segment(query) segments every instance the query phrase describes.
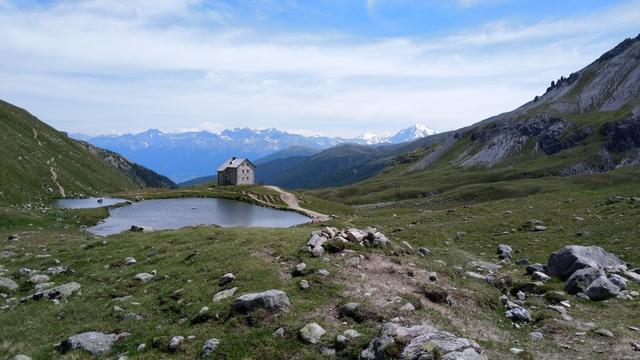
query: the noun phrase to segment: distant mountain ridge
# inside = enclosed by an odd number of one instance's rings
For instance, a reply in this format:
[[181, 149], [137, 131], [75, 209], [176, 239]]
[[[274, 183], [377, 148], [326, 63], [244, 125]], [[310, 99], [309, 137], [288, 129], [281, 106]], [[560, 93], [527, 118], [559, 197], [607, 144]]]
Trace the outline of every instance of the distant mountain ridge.
[[339, 146], [293, 161], [275, 161], [263, 164], [257, 171], [273, 175], [264, 182], [290, 188], [314, 188], [342, 186], [363, 181], [340, 190], [347, 194], [355, 194], [360, 191], [384, 193], [404, 182], [407, 196], [425, 195], [441, 192], [443, 188], [468, 184], [479, 179], [506, 180], [552, 176], [566, 176], [604, 172], [626, 166], [640, 166], [640, 36], [625, 40], [582, 69], [552, 82], [543, 94], [514, 110], [503, 113], [458, 130], [438, 134], [399, 145], [376, 146], [374, 151], [365, 151], [356, 147]]
[[240, 156], [256, 160], [287, 149], [292, 149], [286, 156], [307, 155], [342, 144], [378, 145], [405, 142], [436, 133], [423, 125], [416, 124], [391, 136], [385, 136], [348, 138], [321, 136], [307, 136], [291, 133], [273, 128], [265, 129], [240, 128], [228, 129], [215, 133], [206, 131], [175, 133], [164, 133], [156, 129], [152, 129], [136, 134], [89, 136], [78, 134], [71, 135], [76, 139], [85, 141], [99, 147], [120, 153], [129, 159], [160, 173], [165, 174], [174, 180], [180, 182], [213, 174], [218, 164], [231, 156]]

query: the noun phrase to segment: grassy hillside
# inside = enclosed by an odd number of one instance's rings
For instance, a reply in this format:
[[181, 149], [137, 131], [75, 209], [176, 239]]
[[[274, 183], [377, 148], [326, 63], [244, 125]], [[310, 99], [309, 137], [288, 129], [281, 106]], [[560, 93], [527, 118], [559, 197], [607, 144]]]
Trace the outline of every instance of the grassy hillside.
[[[151, 174], [113, 153], [102, 152], [98, 149], [89, 147], [69, 138], [64, 134], [40, 121], [26, 111], [0, 100], [0, 172], [0, 203], [18, 204], [36, 201], [40, 202], [59, 197], [83, 196], [135, 189], [148, 183], [142, 177], [153, 179], [157, 174]], [[123, 170], [123, 166], [133, 171], [131, 173]]]

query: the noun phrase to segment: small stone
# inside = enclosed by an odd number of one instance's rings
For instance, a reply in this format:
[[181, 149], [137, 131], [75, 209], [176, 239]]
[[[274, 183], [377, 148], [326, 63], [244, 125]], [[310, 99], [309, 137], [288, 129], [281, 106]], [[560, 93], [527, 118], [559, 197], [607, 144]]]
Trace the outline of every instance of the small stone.
[[232, 282], [235, 278], [233, 274], [231, 273], [227, 273], [220, 278], [218, 284], [220, 286], [224, 286]]
[[640, 351], [640, 342], [632, 342], [631, 345], [633, 350], [636, 351]]
[[47, 275], [41, 274], [35, 274], [30, 277], [30, 282], [38, 284], [39, 283], [44, 283], [49, 281], [49, 277]]
[[218, 303], [223, 301], [228, 298], [232, 297], [235, 293], [239, 287], [235, 287], [230, 289], [220, 291], [214, 295], [213, 300], [214, 303]]
[[60, 343], [56, 348], [59, 352], [63, 354], [73, 350], [83, 350], [95, 356], [99, 356], [110, 352], [113, 345], [119, 339], [130, 335], [129, 333], [111, 334], [106, 334], [98, 332], [86, 332], [72, 336]]
[[336, 352], [337, 351], [333, 348], [327, 347], [321, 347], [320, 349], [320, 353], [324, 356], [332, 357], [335, 356]]
[[298, 276], [303, 276], [305, 272], [306, 266], [306, 264], [304, 263], [301, 263], [297, 264], [292, 272], [293, 277]]
[[20, 236], [17, 234], [11, 234], [13, 235], [9, 235], [8, 238], [9, 241], [16, 241], [20, 240]]
[[517, 323], [526, 322], [530, 322], [531, 320], [531, 316], [529, 312], [525, 309], [521, 307], [517, 307], [515, 308], [507, 311], [506, 313], [506, 317], [510, 319], [514, 322]]
[[529, 333], [529, 338], [534, 341], [539, 341], [544, 339], [544, 335], [540, 332], [533, 332]]
[[306, 280], [301, 280], [299, 284], [299, 287], [301, 290], [305, 290], [309, 288], [310, 286], [309, 282]]
[[139, 352], [141, 352], [145, 350], [146, 348], [146, 344], [144, 343], [142, 343], [138, 345], [137, 350]]
[[401, 307], [400, 306], [400, 311], [405, 312], [411, 312], [416, 310], [413, 304], [409, 303], [406, 303], [406, 304]]
[[218, 347], [220, 343], [220, 340], [215, 338], [210, 338], [212, 339], [207, 340], [204, 345], [202, 351], [201, 357], [204, 358], [208, 358], [215, 352]]
[[539, 271], [537, 271], [532, 274], [532, 279], [538, 281], [546, 282], [546, 281], [550, 280], [550, 277], [544, 273]]
[[139, 273], [134, 276], [135, 279], [140, 281], [146, 284], [147, 283], [151, 281], [154, 277], [154, 275], [150, 273]]
[[526, 298], [526, 294], [524, 292], [520, 291], [518, 291], [518, 293], [516, 295], [517, 299], [521, 301], [524, 301]]
[[16, 282], [11, 279], [4, 277], [0, 277], [0, 289], [3, 289], [11, 291], [18, 290], [19, 286]]
[[525, 266], [530, 264], [530, 261], [528, 259], [520, 258], [522, 259], [517, 259], [515, 263], [517, 264], [515, 265]]
[[184, 337], [182, 336], [175, 336], [173, 337], [172, 337], [169, 343], [168, 347], [170, 351], [175, 352], [179, 350], [181, 344], [184, 340]]
[[516, 355], [521, 353], [524, 352], [524, 349], [519, 348], [515, 348], [515, 347], [510, 349], [510, 352]]
[[321, 338], [326, 332], [321, 326], [316, 323], [308, 323], [304, 327], [300, 329], [299, 334], [300, 339], [304, 342], [312, 344], [317, 344]]
[[432, 251], [427, 248], [423, 247], [419, 247], [418, 249], [418, 253], [422, 256], [426, 256], [430, 254], [431, 252]]
[[532, 231], [539, 232], [546, 231], [547, 229], [547, 227], [542, 225], [537, 225], [532, 228]]
[[598, 329], [594, 331], [597, 334], [606, 337], [614, 337], [614, 335], [610, 330], [604, 329]]
[[128, 312], [121, 318], [125, 321], [133, 320], [138, 321], [144, 320], [142, 316], [132, 312]]
[[261, 308], [270, 311], [280, 311], [288, 309], [290, 303], [287, 294], [280, 290], [271, 289], [263, 292], [246, 294], [235, 299], [231, 306], [232, 313], [249, 313]]
[[317, 269], [317, 274], [318, 274], [322, 276], [329, 276], [329, 271], [325, 269], [319, 269], [318, 271]]
[[311, 247], [311, 252], [314, 257], [321, 257], [323, 256], [325, 251], [324, 250], [323, 246], [317, 246], [312, 248]]
[[132, 257], [126, 257], [124, 261], [126, 265], [132, 265], [137, 263], [136, 259]]
[[279, 327], [273, 334], [273, 336], [276, 337], [283, 338], [285, 334], [285, 329], [283, 327]]
[[31, 357], [28, 356], [23, 354], [20, 354], [15, 356], [10, 360], [32, 360]]
[[360, 337], [361, 335], [359, 332], [353, 329], [347, 329], [349, 330], [345, 330], [343, 333], [344, 336], [350, 339], [354, 339]]
[[349, 338], [343, 335], [337, 335], [336, 338], [336, 342], [335, 340], [336, 345], [339, 349], [343, 349], [347, 347], [349, 342], [350, 342]]

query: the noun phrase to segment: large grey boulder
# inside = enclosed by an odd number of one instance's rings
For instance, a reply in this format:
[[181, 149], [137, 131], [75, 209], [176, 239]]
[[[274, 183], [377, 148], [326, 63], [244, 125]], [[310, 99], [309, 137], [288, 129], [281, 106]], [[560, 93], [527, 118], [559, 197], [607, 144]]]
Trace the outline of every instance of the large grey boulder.
[[620, 292], [620, 288], [613, 283], [608, 279], [606, 277], [602, 276], [592, 282], [590, 286], [583, 293], [588, 296], [590, 300], [596, 301], [600, 301], [608, 299], [616, 296]]
[[237, 313], [249, 313], [261, 308], [270, 311], [279, 311], [286, 310], [290, 305], [289, 299], [284, 291], [272, 289], [263, 292], [246, 294], [239, 297], [234, 301], [231, 307], [232, 312]]
[[587, 267], [576, 271], [570, 276], [565, 285], [564, 289], [567, 293], [572, 294], [576, 294], [585, 291], [593, 281], [603, 275], [603, 274], [599, 269], [591, 267]]
[[16, 282], [9, 278], [4, 277], [0, 277], [0, 290], [7, 290], [11, 291], [16, 290], [20, 287], [19, 286]]
[[384, 234], [380, 232], [376, 232], [373, 236], [373, 240], [371, 240], [371, 245], [377, 247], [385, 247], [390, 246], [391, 242]]
[[524, 308], [519, 306], [516, 306], [506, 312], [506, 317], [510, 319], [515, 323], [519, 323], [530, 322], [532, 319], [530, 314], [529, 311]]
[[378, 360], [389, 359], [388, 354], [399, 354], [398, 358], [405, 360], [427, 360], [431, 359], [448, 360], [487, 360], [482, 349], [475, 341], [458, 337], [451, 333], [439, 330], [429, 325], [417, 325], [409, 327], [404, 327], [395, 323], [385, 323], [377, 335], [370, 343], [367, 349], [361, 352], [359, 360]]
[[312, 234], [307, 243], [307, 245], [311, 248], [320, 247], [324, 245], [324, 243], [328, 241], [328, 237], [322, 234], [319, 234], [316, 233]]
[[130, 335], [129, 333], [111, 334], [106, 334], [99, 332], [86, 332], [72, 336], [65, 340], [59, 345], [56, 347], [59, 352], [64, 354], [69, 351], [76, 350], [82, 350], [90, 353], [96, 356], [99, 356], [110, 352], [113, 345], [119, 339]]
[[47, 289], [41, 290], [31, 295], [21, 299], [22, 303], [31, 300], [36, 300], [47, 299], [51, 300], [62, 299], [66, 298], [79, 291], [81, 287], [80, 283], [73, 282], [61, 285]]
[[550, 275], [559, 277], [563, 279], [567, 278], [576, 271], [587, 267], [591, 267], [599, 269], [624, 267], [625, 263], [616, 256], [597, 246], [587, 246], [571, 245], [565, 247], [558, 251], [551, 254], [548, 260], [547, 268]]
[[299, 330], [299, 337], [303, 342], [311, 344], [316, 344], [320, 342], [321, 338], [326, 332], [321, 326], [314, 322], [315, 323], [309, 323]]

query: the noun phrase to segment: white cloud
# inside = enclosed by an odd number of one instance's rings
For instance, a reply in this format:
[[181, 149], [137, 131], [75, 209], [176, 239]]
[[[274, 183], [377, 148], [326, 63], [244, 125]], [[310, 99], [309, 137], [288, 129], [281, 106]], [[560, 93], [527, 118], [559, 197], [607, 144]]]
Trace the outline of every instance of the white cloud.
[[138, 2], [97, 0], [82, 2], [67, 0], [54, 7], [25, 10], [8, 9], [0, 12], [0, 98], [15, 101], [63, 130], [93, 133], [120, 127], [122, 131], [151, 127], [172, 131], [243, 126], [265, 128], [304, 129], [309, 132], [343, 136], [357, 136], [366, 130], [378, 133], [396, 130], [412, 123], [423, 123], [438, 130], [454, 129], [516, 107], [541, 92], [549, 81], [579, 69], [635, 30], [640, 22], [640, 3], [630, 2], [598, 14], [577, 14], [574, 18], [549, 19], [533, 24], [518, 24], [513, 18], [439, 37], [405, 38], [365, 38], [333, 33], [264, 33], [248, 28], [228, 25], [229, 14], [198, 9], [200, 0], [142, 0]]

